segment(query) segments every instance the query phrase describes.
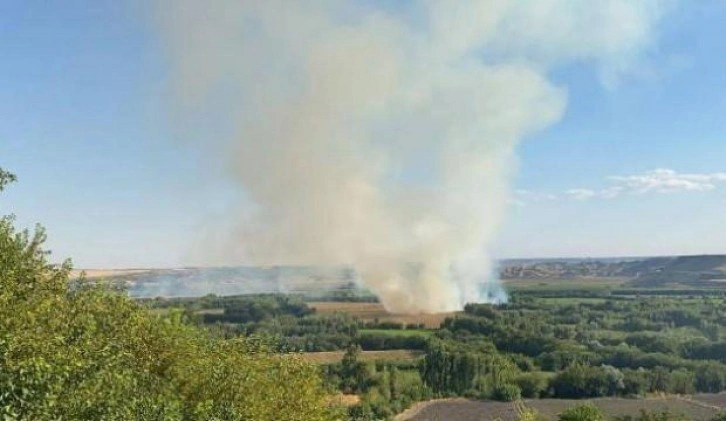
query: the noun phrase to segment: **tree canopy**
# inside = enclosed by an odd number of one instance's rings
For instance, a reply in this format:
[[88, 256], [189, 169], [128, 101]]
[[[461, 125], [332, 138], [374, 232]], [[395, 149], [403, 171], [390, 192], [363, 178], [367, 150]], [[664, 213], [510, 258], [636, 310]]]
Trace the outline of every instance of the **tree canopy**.
[[[183, 313], [173, 311], [163, 316], [153, 315], [123, 294], [100, 285], [70, 281], [71, 263], [51, 264], [44, 248], [45, 232], [40, 225], [33, 230], [16, 230], [12, 215], [0, 218], [0, 418], [6, 420], [21, 419], [192, 420], [321, 420], [338, 419], [338, 412], [331, 406], [318, 369], [294, 355], [271, 353], [268, 342], [259, 338], [239, 338], [224, 340], [211, 337], [207, 332], [186, 323]], [[13, 174], [0, 169], [0, 192], [16, 179]]]

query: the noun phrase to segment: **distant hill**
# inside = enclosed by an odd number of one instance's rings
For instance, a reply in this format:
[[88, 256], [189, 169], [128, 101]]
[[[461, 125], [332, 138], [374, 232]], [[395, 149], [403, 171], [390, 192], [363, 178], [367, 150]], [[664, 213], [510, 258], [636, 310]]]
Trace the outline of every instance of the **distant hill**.
[[[350, 294], [370, 294], [359, 285], [355, 271], [351, 268], [343, 267], [314, 268], [309, 267], [276, 266], [272, 267], [227, 267], [127, 270], [87, 270], [87, 281], [95, 281], [101, 279], [127, 288], [131, 296], [138, 297], [194, 297], [208, 294], [227, 295], [284, 292], [316, 295], [321, 291], [337, 290]], [[644, 288], [681, 286], [715, 288], [726, 288], [726, 255], [585, 259], [568, 258], [558, 259], [525, 259], [500, 261], [500, 278], [507, 280], [526, 279], [578, 279], [615, 277], [627, 280], [631, 286]]]
[[652, 270], [641, 273], [631, 281], [631, 286], [642, 287], [655, 287], [676, 284], [686, 285], [694, 287], [726, 287], [726, 255], [704, 255], [702, 256], [683, 256], [670, 259], [660, 266]]
[[500, 274], [503, 279], [528, 279], [598, 277], [620, 277], [629, 278], [631, 286], [642, 287], [657, 287], [677, 284], [690, 286], [726, 288], [726, 255], [698, 255], [690, 256], [657, 257], [634, 259], [580, 259], [509, 261], [503, 261], [501, 265]]

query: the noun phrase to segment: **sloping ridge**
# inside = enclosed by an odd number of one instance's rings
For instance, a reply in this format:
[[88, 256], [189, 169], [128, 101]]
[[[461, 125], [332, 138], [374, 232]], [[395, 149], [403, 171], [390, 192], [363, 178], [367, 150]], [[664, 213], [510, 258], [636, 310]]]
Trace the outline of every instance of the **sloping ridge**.
[[668, 258], [666, 262], [661, 259], [653, 262], [648, 262], [652, 259], [647, 259], [641, 263], [631, 285], [641, 287], [655, 287], [670, 284], [677, 284], [702, 287], [726, 287], [726, 255], [694, 255]]
[[701, 272], [726, 273], [726, 255], [699, 255], [695, 256], [683, 256], [675, 258], [670, 264], [666, 266], [666, 270], [682, 272]]

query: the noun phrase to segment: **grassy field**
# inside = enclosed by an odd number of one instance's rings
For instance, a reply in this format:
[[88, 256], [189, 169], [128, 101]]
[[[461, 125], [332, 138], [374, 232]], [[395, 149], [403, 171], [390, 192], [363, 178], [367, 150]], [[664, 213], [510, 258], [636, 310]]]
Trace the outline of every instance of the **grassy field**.
[[[422, 352], [407, 350], [387, 350], [385, 351], [362, 351], [359, 358], [363, 361], [385, 361], [389, 362], [396, 361], [414, 361], [422, 356]], [[340, 362], [345, 352], [343, 351], [332, 351], [330, 352], [310, 352], [301, 354], [304, 360], [317, 364], [328, 364]]]
[[[488, 401], [475, 401], [463, 399], [448, 399], [418, 404], [395, 418], [399, 421], [407, 420], [414, 421], [441, 421], [445, 420], [474, 421], [494, 420], [511, 421], [517, 420], [518, 415], [516, 405], [512, 403]], [[652, 411], [668, 411], [673, 413], [682, 414], [693, 420], [708, 420], [724, 409], [723, 405], [726, 401], [726, 395], [707, 395], [702, 399], [711, 399], [704, 403], [698, 395], [693, 398], [672, 397], [640, 399], [623, 399], [609, 398], [593, 399], [589, 401], [603, 410], [607, 417], [638, 414], [641, 409]], [[546, 420], [557, 420], [557, 415], [566, 409], [585, 402], [580, 400], [550, 399], [524, 400], [526, 406], [533, 408]]]
[[375, 334], [379, 335], [400, 336], [408, 337], [417, 336], [430, 336], [435, 332], [431, 330], [415, 329], [360, 329], [359, 332], [361, 334]]
[[629, 280], [627, 278], [611, 277], [586, 277], [588, 278], [578, 277], [579, 278], [553, 279], [542, 278], [532, 279], [522, 278], [524, 279], [508, 279], [503, 281], [505, 288], [509, 290], [526, 289], [550, 290], [553, 289], [576, 289], [580, 290], [587, 289], [598, 290], [621, 287]]
[[311, 302], [307, 304], [316, 309], [317, 312], [323, 314], [327, 313], [344, 312], [365, 321], [372, 321], [377, 320], [381, 322], [393, 322], [407, 324], [424, 324], [425, 328], [430, 329], [434, 329], [439, 327], [446, 317], [452, 317], [455, 313], [417, 314], [410, 314], [406, 315], [389, 313], [380, 303], [333, 302]]
[[591, 297], [544, 297], [538, 299], [549, 304], [576, 304], [581, 303], [600, 304], [609, 301], [605, 298]]

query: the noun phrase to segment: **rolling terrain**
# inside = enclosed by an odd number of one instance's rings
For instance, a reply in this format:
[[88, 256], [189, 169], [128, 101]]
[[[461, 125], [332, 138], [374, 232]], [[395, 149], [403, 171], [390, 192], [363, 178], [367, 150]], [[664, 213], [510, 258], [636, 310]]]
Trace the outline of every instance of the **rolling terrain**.
[[[209, 294], [226, 295], [273, 293], [293, 293], [307, 295], [310, 301], [317, 299], [331, 301], [343, 297], [363, 301], [361, 297], [369, 297], [368, 301], [376, 301], [374, 296], [361, 285], [351, 268], [341, 267], [319, 268], [281, 267], [242, 267], [112, 270], [85, 269], [87, 279], [96, 281], [101, 279], [126, 287], [132, 297], [196, 297]], [[533, 286], [539, 288], [552, 284], [560, 289], [565, 283], [574, 288], [625, 286], [635, 288], [695, 288], [726, 289], [726, 255], [691, 256], [607, 259], [546, 259], [504, 260], [500, 262], [499, 278], [508, 286], [519, 287]], [[364, 317], [392, 317], [374, 306], [369, 308], [345, 309]], [[322, 303], [317, 305], [322, 313], [331, 309]], [[337, 296], [331, 299], [329, 292], [338, 292]], [[77, 278], [81, 271], [77, 270], [73, 275]]]

